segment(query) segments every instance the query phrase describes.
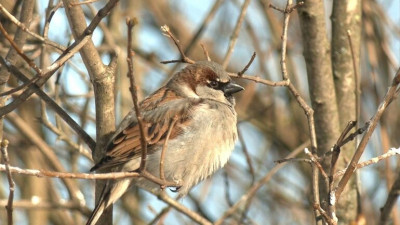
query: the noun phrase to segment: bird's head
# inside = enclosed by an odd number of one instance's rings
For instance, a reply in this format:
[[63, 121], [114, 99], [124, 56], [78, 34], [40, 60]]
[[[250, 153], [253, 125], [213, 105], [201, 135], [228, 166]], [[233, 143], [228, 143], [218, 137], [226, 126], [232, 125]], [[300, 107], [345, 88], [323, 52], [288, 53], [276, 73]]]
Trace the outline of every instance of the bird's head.
[[241, 86], [234, 83], [229, 76], [224, 70], [221, 65], [214, 62], [206, 61], [200, 61], [186, 67], [181, 71], [175, 74], [173, 78], [170, 81], [168, 85], [170, 85], [180, 89], [183, 94], [188, 97], [200, 98], [209, 99], [221, 102], [232, 105], [234, 105], [234, 99], [233, 94], [245, 89]]

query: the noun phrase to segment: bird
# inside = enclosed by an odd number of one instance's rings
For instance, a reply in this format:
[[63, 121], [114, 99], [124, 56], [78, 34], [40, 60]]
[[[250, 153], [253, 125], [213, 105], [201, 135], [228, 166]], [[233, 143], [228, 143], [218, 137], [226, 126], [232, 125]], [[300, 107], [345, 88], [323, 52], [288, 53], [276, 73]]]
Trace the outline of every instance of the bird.
[[[237, 115], [235, 109], [235, 99], [233, 94], [242, 91], [243, 87], [233, 82], [221, 65], [212, 61], [199, 61], [187, 66], [173, 75], [169, 81], [163, 86], [139, 103], [143, 124], [143, 130], [147, 141], [146, 170], [154, 176], [160, 177], [160, 168], [161, 154], [168, 131], [170, 131], [165, 151], [165, 157], [163, 163], [165, 180], [181, 184], [176, 190], [179, 197], [185, 196], [191, 188], [211, 175], [226, 164], [234, 148], [237, 137]], [[99, 162], [92, 167], [90, 171], [101, 171], [105, 169], [122, 172], [135, 171], [139, 169], [141, 161], [141, 137], [137, 117], [133, 108], [122, 121], [108, 142], [105, 146], [105, 155]], [[107, 207], [111, 205], [121, 197], [132, 184], [141, 188], [154, 191], [160, 191], [160, 186], [142, 177], [136, 178], [125, 178], [106, 182], [98, 202], [88, 220], [86, 225], [94, 225]]]

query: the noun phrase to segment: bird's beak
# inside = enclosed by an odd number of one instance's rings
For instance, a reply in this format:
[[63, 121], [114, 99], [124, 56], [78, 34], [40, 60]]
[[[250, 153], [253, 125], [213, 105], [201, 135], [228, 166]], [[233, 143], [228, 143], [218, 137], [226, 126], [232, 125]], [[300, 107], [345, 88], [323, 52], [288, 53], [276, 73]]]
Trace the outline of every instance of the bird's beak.
[[223, 89], [224, 94], [228, 96], [243, 90], [245, 89], [241, 86], [237, 84], [230, 82], [224, 86]]

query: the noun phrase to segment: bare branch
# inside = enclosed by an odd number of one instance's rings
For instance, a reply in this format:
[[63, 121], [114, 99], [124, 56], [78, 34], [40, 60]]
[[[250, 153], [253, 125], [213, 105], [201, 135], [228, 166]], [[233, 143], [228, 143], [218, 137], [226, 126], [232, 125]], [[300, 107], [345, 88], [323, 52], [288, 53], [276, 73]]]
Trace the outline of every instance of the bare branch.
[[222, 63], [222, 67], [225, 69], [227, 67], [232, 54], [238, 38], [240, 29], [245, 17], [247, 9], [250, 3], [250, 0], [245, 0], [245, 1], [242, 6], [240, 14], [238, 18], [233, 32], [230, 38], [229, 46]]
[[258, 76], [242, 75], [240, 76], [236, 73], [227, 72], [230, 77], [239, 78], [240, 78], [253, 81], [257, 83], [259, 83], [270, 86], [287, 86], [290, 84], [290, 80], [285, 80], [276, 82], [264, 79], [263, 79]]
[[[311, 146], [311, 151], [312, 155], [317, 154], [317, 139], [315, 126], [314, 119], [314, 111], [306, 102], [300, 95], [294, 86], [291, 82], [287, 85], [289, 90], [295, 98], [303, 110], [307, 117], [310, 136]], [[292, 6], [292, 0], [288, 0], [286, 6], [285, 10], [283, 11], [284, 17], [282, 33], [281, 40], [282, 38], [281, 51], [281, 62], [282, 77], [284, 81], [289, 81], [289, 77], [287, 73], [286, 60], [287, 38], [287, 33], [289, 22], [290, 17], [290, 13], [295, 9], [304, 4], [301, 2]], [[312, 165], [312, 183], [313, 203], [319, 205], [319, 191], [318, 164], [314, 163]], [[314, 208], [315, 217], [318, 218], [318, 213]]]
[[[13, 207], [15, 208], [22, 209], [29, 209], [27, 210], [34, 209], [32, 210], [41, 209], [45, 209], [47, 210], [60, 209], [77, 210], [81, 212], [82, 212], [82, 214], [89, 216], [91, 212], [87, 207], [76, 201], [65, 201], [51, 202], [36, 198], [32, 198], [29, 200], [20, 200], [14, 201]], [[6, 206], [8, 201], [0, 200], [0, 207], [2, 206]]]
[[12, 177], [10, 169], [8, 153], [7, 150], [9, 142], [5, 139], [3, 139], [1, 143], [1, 150], [2, 156], [4, 163], [5, 170], [7, 174], [7, 177], [9, 185], [9, 193], [8, 202], [6, 206], [5, 207], [7, 211], [8, 225], [13, 225], [13, 206], [14, 194], [15, 184]]
[[[16, 93], [25, 88], [31, 84], [37, 81], [39, 77], [39, 76], [35, 75], [37, 76], [35, 76], [28, 80], [30, 81], [25, 82], [21, 85], [12, 89], [9, 90], [2, 93], [0, 93], [0, 97], [14, 94], [15, 93]], [[1, 61], [4, 62], [4, 60], [5, 59], [1, 58]]]
[[361, 109], [360, 100], [360, 96], [361, 92], [360, 85], [360, 81], [359, 74], [357, 68], [358, 68], [357, 63], [354, 47], [352, 41], [351, 34], [350, 30], [347, 30], [347, 35], [350, 47], [350, 48], [352, 59], [354, 74], [355, 85], [356, 107], [356, 120], [358, 120], [360, 116], [360, 107]]
[[240, 141], [243, 151], [244, 154], [246, 159], [247, 164], [249, 168], [249, 171], [251, 175], [251, 184], [254, 184], [255, 178], [255, 173], [252, 161], [250, 156], [244, 139], [240, 130], [241, 129], [237, 129], [238, 137], [239, 141]]
[[127, 75], [129, 79], [130, 83], [130, 88], [129, 88], [131, 93], [134, 106], [135, 113], [137, 118], [140, 132], [141, 152], [141, 158], [140, 171], [141, 171], [145, 170], [146, 166], [147, 148], [146, 136], [144, 132], [144, 128], [142, 116], [140, 110], [138, 103], [137, 91], [137, 87], [135, 81], [133, 63], [133, 59], [134, 53], [131, 47], [132, 39], [132, 31], [133, 27], [137, 24], [137, 19], [133, 19], [127, 18], [126, 22], [128, 29], [128, 36], [127, 53], [128, 73]]
[[165, 64], [169, 63], [180, 62], [192, 64], [196, 62], [187, 57], [182, 49], [181, 45], [179, 44], [179, 40], [174, 36], [167, 25], [163, 25], [162, 27], [161, 25], [161, 30], [165, 36], [167, 36], [172, 39], [179, 51], [181, 55], [181, 59], [179, 60], [161, 61], [161, 63]]
[[356, 169], [357, 164], [361, 156], [364, 151], [369, 140], [379, 121], [382, 115], [385, 111], [392, 100], [396, 95], [396, 91], [400, 82], [400, 67], [393, 79], [392, 84], [386, 94], [383, 101], [382, 101], [375, 114], [371, 119], [371, 122], [358, 147], [351, 161], [338, 185], [335, 190], [336, 200], [339, 199], [342, 192]]
[[165, 140], [163, 145], [161, 154], [160, 159], [160, 178], [161, 180], [165, 180], [164, 167], [164, 160], [167, 148], [169, 138], [172, 130], [175, 125], [176, 121], [177, 123], [178, 117], [176, 116], [175, 115], [170, 123]]
[[68, 5], [71, 7], [81, 5], [88, 4], [99, 1], [100, 0], [84, 0], [86, 1], [78, 2], [72, 2]]
[[0, 22], [0, 30], [1, 32], [4, 36], [9, 42], [11, 45], [16, 51], [28, 64], [32, 69], [34, 69], [37, 73], [38, 74], [42, 75], [42, 71], [28, 56], [24, 53], [23, 52], [13, 40], [8, 33], [4, 28]]
[[[9, 166], [10, 173], [14, 173], [23, 175], [34, 176], [41, 178], [51, 178], [74, 179], [99, 180], [121, 179], [126, 178], [138, 177], [142, 177], [147, 179], [161, 186], [172, 187], [178, 187], [182, 186], [179, 183], [173, 182], [164, 181], [152, 175], [147, 172], [123, 172], [101, 173], [96, 174], [90, 173], [79, 173], [59, 172], [43, 170], [31, 169], [22, 169], [18, 167]], [[0, 164], [0, 171], [6, 171], [6, 164]]]
[[[91, 150], [95, 150], [96, 143], [80, 126], [80, 125], [75, 122], [58, 104], [36, 85], [32, 86], [37, 95], [43, 100], [72, 128], [78, 135], [88, 146]], [[0, 64], [7, 68], [9, 72], [10, 72], [20, 80], [25, 83], [29, 83], [29, 79], [14, 66], [9, 64], [1, 57], [0, 58]]]
[[204, 54], [206, 57], [207, 61], [211, 61], [211, 59], [207, 50], [205, 46], [203, 45], [205, 44], [200, 43], [202, 44], [200, 44], [203, 50]]
[[319, 170], [320, 170], [321, 174], [328, 185], [328, 176], [322, 166], [319, 162], [317, 158], [306, 148], [305, 147], [305, 151], [304, 149], [305, 154], [309, 156], [311, 160], [312, 163], [316, 165]]
[[[360, 169], [367, 166], [378, 163], [380, 161], [388, 158], [395, 155], [400, 155], [400, 150], [398, 149], [393, 148], [389, 150], [386, 153], [381, 155], [365, 161], [357, 164], [355, 170]], [[334, 174], [334, 178], [337, 178], [341, 176], [345, 173], [346, 169], [338, 171]]]
[[[24, 31], [33, 37], [46, 44], [53, 47], [57, 50], [60, 51], [64, 51], [65, 49], [66, 48], [62, 46], [55, 42], [49, 40], [31, 31], [22, 23], [10, 13], [6, 10], [2, 4], [0, 4], [0, 10], [2, 14], [3, 15], [7, 17], [8, 19], [22, 30]], [[54, 10], [53, 8], [53, 12], [61, 6], [62, 2], [60, 2]]]
[[381, 209], [380, 221], [379, 222], [380, 225], [387, 225], [390, 217], [390, 213], [394, 210], [392, 210], [395, 205], [396, 202], [400, 193], [400, 177], [399, 175], [391, 188], [386, 201], [384, 205]]
[[[269, 181], [275, 173], [279, 171], [286, 163], [280, 163], [282, 164], [278, 164], [269, 171], [263, 178], [258, 181], [248, 190], [246, 194], [242, 195], [242, 197], [231, 207], [227, 210], [225, 211], [224, 215], [219, 218], [214, 224], [215, 225], [219, 225], [223, 224], [224, 220], [229, 217], [237, 211], [243, 204], [247, 204], [247, 202], [251, 201], [259, 189]], [[294, 157], [303, 151], [303, 149], [309, 145], [309, 142], [305, 142], [290, 153], [286, 158], [292, 158]]]
[[320, 205], [316, 204], [314, 204], [314, 209], [318, 211], [323, 217], [329, 225], [335, 225], [338, 223], [330, 217], [327, 212], [320, 207]]
[[246, 66], [244, 67], [242, 71], [238, 72], [238, 76], [241, 77], [248, 69], [254, 60], [256, 56], [256, 52], [254, 52], [250, 60]]
[[154, 192], [150, 192], [152, 193], [158, 197], [160, 199], [180, 212], [181, 212], [189, 217], [194, 221], [200, 224], [205, 225], [212, 225], [212, 223], [204, 218], [195, 212], [187, 208], [170, 197], [164, 192], [158, 192], [160, 193]]
[[330, 167], [329, 184], [329, 192], [331, 192], [333, 187], [333, 176], [335, 172], [337, 161], [338, 161], [343, 141], [348, 133], [352, 128], [356, 126], [357, 122], [355, 121], [349, 121], [349, 122], [345, 128], [342, 132], [337, 141], [335, 145], [333, 146], [332, 151], [330, 151], [332, 154]]
[[42, 72], [43, 75], [35, 82], [30, 84], [27, 89], [12, 102], [5, 106], [0, 108], [0, 116], [3, 116], [8, 113], [12, 111], [25, 101], [29, 97], [38, 90], [33, 87], [34, 85], [41, 86], [70, 58], [83, 47], [90, 38], [90, 35], [85, 35], [81, 39], [77, 40], [63, 52], [55, 62], [50, 66], [43, 71]]

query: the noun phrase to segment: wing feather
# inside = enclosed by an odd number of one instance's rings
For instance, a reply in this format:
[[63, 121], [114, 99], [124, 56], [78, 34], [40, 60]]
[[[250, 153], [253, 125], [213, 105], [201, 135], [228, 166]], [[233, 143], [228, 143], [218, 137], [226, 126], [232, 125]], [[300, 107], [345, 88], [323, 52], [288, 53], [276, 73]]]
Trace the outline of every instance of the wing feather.
[[[168, 90], [164, 91], [160, 90], [144, 100], [140, 105], [141, 107], [144, 125], [144, 130], [148, 147], [148, 154], [154, 153], [155, 147], [164, 143], [169, 127], [175, 116], [179, 118], [172, 129], [169, 140], [173, 139], [183, 131], [183, 127], [189, 124], [190, 113], [196, 105], [200, 104], [202, 100], [193, 98], [181, 98], [174, 92]], [[108, 168], [120, 165], [130, 160], [141, 156], [141, 140], [140, 131], [135, 114], [130, 112], [121, 124], [107, 146], [105, 156], [90, 171]], [[158, 96], [160, 99], [149, 101]], [[163, 92], [163, 94], [157, 92]]]

